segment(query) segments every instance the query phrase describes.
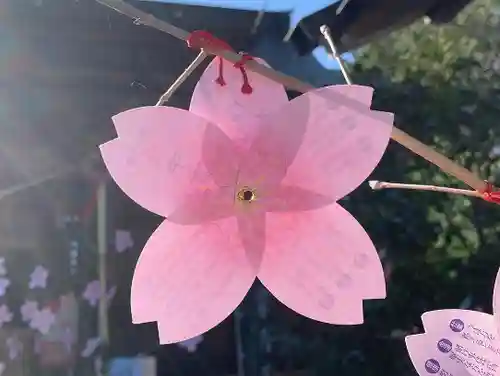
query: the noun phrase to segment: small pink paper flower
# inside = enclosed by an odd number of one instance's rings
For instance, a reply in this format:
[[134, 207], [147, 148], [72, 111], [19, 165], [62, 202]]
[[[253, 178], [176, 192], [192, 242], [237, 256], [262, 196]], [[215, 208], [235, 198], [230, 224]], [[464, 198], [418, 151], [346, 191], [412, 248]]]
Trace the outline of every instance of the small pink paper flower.
[[50, 308], [43, 308], [43, 309], [36, 311], [33, 315], [29, 324], [31, 328], [37, 330], [44, 335], [48, 334], [50, 330], [54, 324], [56, 319], [54, 314]]
[[[97, 279], [93, 281], [89, 282], [83, 294], [84, 299], [86, 299], [91, 306], [95, 307], [100, 299], [102, 293], [102, 289], [100, 283]], [[109, 303], [116, 293], [116, 286], [109, 288], [107, 295], [107, 300]]]
[[423, 376], [434, 375], [473, 376], [498, 375], [500, 371], [500, 339], [499, 335], [500, 325], [500, 269], [495, 284], [493, 298], [493, 315], [477, 311], [456, 309], [447, 309], [427, 312], [422, 315], [423, 326], [425, 333], [413, 335], [406, 337], [406, 345], [413, 364], [419, 375]]
[[8, 354], [10, 360], [14, 360], [19, 357], [22, 353], [24, 348], [22, 343], [19, 339], [18, 337], [14, 336], [13, 337], [9, 337], [6, 342], [6, 343], [8, 350]]
[[46, 288], [47, 283], [47, 279], [49, 274], [48, 270], [42, 266], [38, 265], [31, 274], [30, 277], [29, 287], [30, 289], [41, 288]]
[[128, 231], [124, 230], [116, 230], [115, 233], [115, 248], [118, 253], [122, 253], [127, 250], [133, 247], [134, 243], [133, 242], [132, 234]]
[[189, 111], [170, 107], [147, 107], [130, 110], [113, 117], [118, 137], [100, 147], [103, 158], [111, 175], [124, 192], [143, 207], [166, 218], [148, 241], [137, 263], [131, 293], [132, 316], [135, 323], [157, 321], [161, 343], [174, 343], [198, 336], [224, 320], [239, 304], [257, 277], [281, 302], [300, 314], [322, 322], [337, 324], [358, 324], [363, 322], [363, 299], [385, 298], [385, 282], [381, 263], [371, 240], [359, 223], [336, 202], [360, 185], [378, 164], [387, 146], [392, 130], [393, 114], [370, 110], [373, 89], [361, 86], [331, 86], [311, 91], [289, 102], [283, 87], [257, 74], [249, 73], [254, 91], [252, 95], [243, 95], [237, 69], [225, 71], [227, 86], [221, 87], [213, 83], [217, 68], [211, 63], [195, 88]]
[[39, 306], [38, 302], [29, 300], [26, 300], [23, 304], [20, 309], [22, 317], [22, 320], [26, 322], [31, 321], [34, 316], [39, 310]]
[[11, 283], [9, 279], [5, 278], [0, 278], [0, 296], [4, 296], [6, 293], [7, 289], [10, 285]]
[[7, 305], [4, 304], [0, 306], [0, 329], [6, 323], [7, 323], [11, 322], [13, 318], [13, 314], [12, 313]]

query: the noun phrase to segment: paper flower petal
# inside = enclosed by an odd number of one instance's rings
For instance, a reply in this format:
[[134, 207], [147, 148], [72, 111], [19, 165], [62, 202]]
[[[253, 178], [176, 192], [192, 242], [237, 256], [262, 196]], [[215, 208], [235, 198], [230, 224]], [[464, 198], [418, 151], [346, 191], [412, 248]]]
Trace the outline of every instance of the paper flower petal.
[[255, 269], [257, 271], [260, 265], [263, 253], [264, 253], [266, 245], [266, 213], [258, 207], [253, 207], [238, 213], [237, 218], [239, 236], [246, 254], [250, 263]]
[[[370, 103], [368, 93], [373, 90], [367, 87], [338, 85], [326, 87], [309, 92], [298, 97], [278, 111], [266, 116], [259, 128], [260, 132], [252, 146], [248, 163], [242, 166], [241, 176], [248, 174], [254, 180], [258, 178], [260, 173], [275, 180], [286, 171], [282, 184], [300, 187], [329, 197], [333, 200], [338, 200], [359, 186], [370, 174], [379, 162], [386, 149], [391, 135], [393, 115], [369, 110]], [[358, 97], [353, 108], [352, 103], [347, 106], [341, 105], [346, 98]], [[278, 166], [285, 160], [287, 169]], [[275, 164], [279, 167], [271, 169]]]
[[233, 186], [239, 169], [239, 161], [237, 149], [229, 137], [219, 128], [212, 124], [207, 124], [203, 139], [202, 150], [202, 157], [204, 165], [216, 184], [221, 187]]
[[385, 289], [385, 281], [382, 266], [372, 242], [360, 224], [337, 203], [320, 209], [302, 212], [268, 213], [266, 218], [267, 228], [266, 250], [263, 257], [258, 276], [261, 281], [276, 298], [293, 310], [303, 315], [322, 322], [337, 324], [358, 324], [363, 321], [362, 300], [368, 298], [384, 298], [386, 294]]
[[201, 159], [202, 144], [207, 121], [184, 110], [168, 107], [144, 107], [123, 112], [113, 118], [119, 137], [101, 145], [101, 152], [105, 163], [112, 177], [124, 192], [140, 205], [149, 210], [166, 217], [173, 211], [193, 186], [215, 186], [209, 175], [197, 173]]
[[497, 333], [499, 333], [500, 335], [500, 269], [498, 270], [495, 281], [493, 293], [493, 313], [496, 321], [497, 329]]
[[[241, 93], [242, 77], [240, 70], [233, 67], [232, 63], [225, 61], [223, 74], [227, 85], [222, 87], [214, 82], [218, 75], [218, 60], [214, 59], [202, 75], [194, 90], [190, 106], [190, 111], [209, 120], [218, 125], [232, 139], [246, 145], [256, 130], [255, 125], [258, 121], [259, 117], [288, 103], [288, 97], [283, 86], [270, 80], [259, 74], [247, 70], [248, 79], [254, 91], [251, 95]], [[258, 59], [259, 63], [266, 63], [262, 60]]]
[[438, 350], [438, 344], [441, 339], [436, 340], [435, 336], [429, 336], [425, 334], [419, 334], [406, 337], [405, 341], [410, 358], [416, 370], [420, 376], [430, 376], [434, 375], [439, 376], [470, 376], [466, 369], [461, 363], [454, 359], [452, 359], [453, 353], [446, 352], [447, 341], [443, 341], [439, 344], [440, 348]]
[[332, 204], [334, 201], [329, 197], [297, 187], [280, 185], [274, 188], [271, 188], [265, 192], [260, 198], [259, 202], [264, 206], [267, 211], [276, 212], [301, 211], [316, 209]]
[[218, 221], [195, 226], [186, 226], [174, 224], [167, 220], [162, 223], [148, 241], [138, 261], [133, 278], [131, 293], [132, 318], [134, 323], [140, 323], [157, 321], [161, 344], [180, 342], [204, 333], [224, 320], [239, 304], [254, 281], [256, 274], [254, 269], [250, 265], [238, 237], [236, 222], [232, 217]]
[[213, 190], [209, 189], [199, 192], [188, 194], [177, 209], [173, 213], [166, 218], [173, 223], [188, 225], [191, 224], [200, 224], [206, 222], [213, 221], [234, 215], [234, 187], [227, 188], [217, 188]]
[[[493, 316], [482, 312], [478, 312], [467, 310], [450, 309], [427, 312], [421, 316], [424, 328], [427, 345], [426, 354], [434, 354], [432, 358], [438, 363], [429, 362], [425, 367], [430, 374], [429, 367], [439, 370], [437, 364], [442, 368], [451, 368], [455, 363], [460, 365], [459, 370], [463, 369], [473, 376], [483, 376], [489, 374], [498, 374], [500, 362], [500, 343], [497, 338], [495, 321]], [[410, 352], [411, 357], [415, 355]]]

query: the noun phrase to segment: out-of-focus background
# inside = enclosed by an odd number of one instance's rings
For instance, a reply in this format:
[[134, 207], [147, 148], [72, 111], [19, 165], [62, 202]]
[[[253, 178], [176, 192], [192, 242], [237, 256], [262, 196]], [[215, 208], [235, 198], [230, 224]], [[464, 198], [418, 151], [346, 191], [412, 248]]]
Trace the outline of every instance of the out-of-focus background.
[[[114, 185], [103, 168], [96, 146], [115, 136], [110, 117], [129, 108], [153, 104], [197, 54], [179, 41], [154, 29], [143, 27], [92, 0], [2, 0], [0, 10], [0, 375], [66, 375], [203, 376], [416, 375], [406, 352], [404, 336], [421, 330], [420, 315], [429, 309], [460, 308], [490, 312], [493, 280], [500, 263], [500, 211], [498, 206], [467, 197], [393, 190], [374, 192], [365, 184], [341, 202], [364, 226], [378, 248], [384, 266], [388, 287], [387, 300], [365, 302], [365, 325], [352, 327], [330, 326], [300, 317], [280, 304], [257, 283], [237, 311], [214, 330], [185, 343], [159, 347], [155, 325], [131, 325], [129, 298], [132, 271], [142, 247], [161, 219], [137, 206]], [[320, 37], [319, 25], [328, 23], [338, 46], [348, 61], [354, 82], [375, 86], [374, 108], [395, 113], [397, 126], [492, 182], [499, 182], [500, 132], [500, 30], [497, 1], [391, 0], [349, 0], [314, 3], [315, 9], [282, 1], [243, 2], [238, 6], [222, 2], [167, 2], [128, 0], [134, 6], [188, 30], [206, 29], [238, 49], [266, 59], [274, 68], [319, 86], [344, 82]], [[461, 184], [393, 142], [373, 175], [374, 179], [454, 186]], [[173, 96], [168, 104], [185, 108], [201, 68]], [[105, 299], [109, 308], [105, 311], [98, 309]]]

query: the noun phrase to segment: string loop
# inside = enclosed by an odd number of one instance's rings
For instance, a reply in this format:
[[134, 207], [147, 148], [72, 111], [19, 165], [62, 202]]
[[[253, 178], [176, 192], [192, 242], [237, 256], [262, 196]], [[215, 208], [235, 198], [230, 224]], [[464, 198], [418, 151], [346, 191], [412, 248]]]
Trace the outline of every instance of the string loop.
[[[207, 31], [201, 30], [192, 31], [187, 39], [187, 44], [189, 48], [195, 48], [206, 49], [217, 55], [219, 65], [218, 66], [218, 76], [214, 81], [221, 86], [225, 86], [226, 84], [223, 73], [223, 58], [217, 54], [217, 51], [233, 51], [230, 45], [224, 41], [217, 38]], [[240, 91], [245, 94], [250, 94], [254, 91], [249, 82], [247, 73], [245, 67], [245, 63], [253, 59], [253, 57], [246, 53], [240, 53], [241, 59], [233, 65], [235, 68], [239, 69], [242, 75], [243, 83]]]
[[494, 187], [490, 182], [486, 181], [486, 187], [481, 193], [483, 200], [493, 203], [498, 204], [500, 204], [500, 191], [496, 190], [494, 190]]

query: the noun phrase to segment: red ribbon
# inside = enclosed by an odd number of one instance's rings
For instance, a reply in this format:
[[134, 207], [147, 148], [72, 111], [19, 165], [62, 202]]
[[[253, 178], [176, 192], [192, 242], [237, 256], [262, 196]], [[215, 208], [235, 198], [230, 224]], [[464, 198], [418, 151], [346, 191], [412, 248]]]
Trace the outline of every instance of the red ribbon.
[[[188, 48], [206, 48], [208, 49], [234, 51], [229, 44], [217, 38], [207, 31], [197, 30], [191, 33], [187, 39]], [[254, 91], [249, 82], [247, 73], [244, 64], [254, 58], [247, 53], [240, 53], [241, 59], [234, 64], [234, 67], [240, 69], [243, 80], [243, 84], [240, 91], [245, 94], [250, 94]], [[226, 84], [223, 75], [223, 58], [218, 55], [219, 67], [219, 74], [215, 81], [217, 83], [221, 86], [225, 86]]]
[[498, 204], [500, 204], [500, 191], [497, 190], [493, 191], [494, 187], [490, 182], [486, 182], [486, 187], [481, 193], [483, 200], [493, 203]]

